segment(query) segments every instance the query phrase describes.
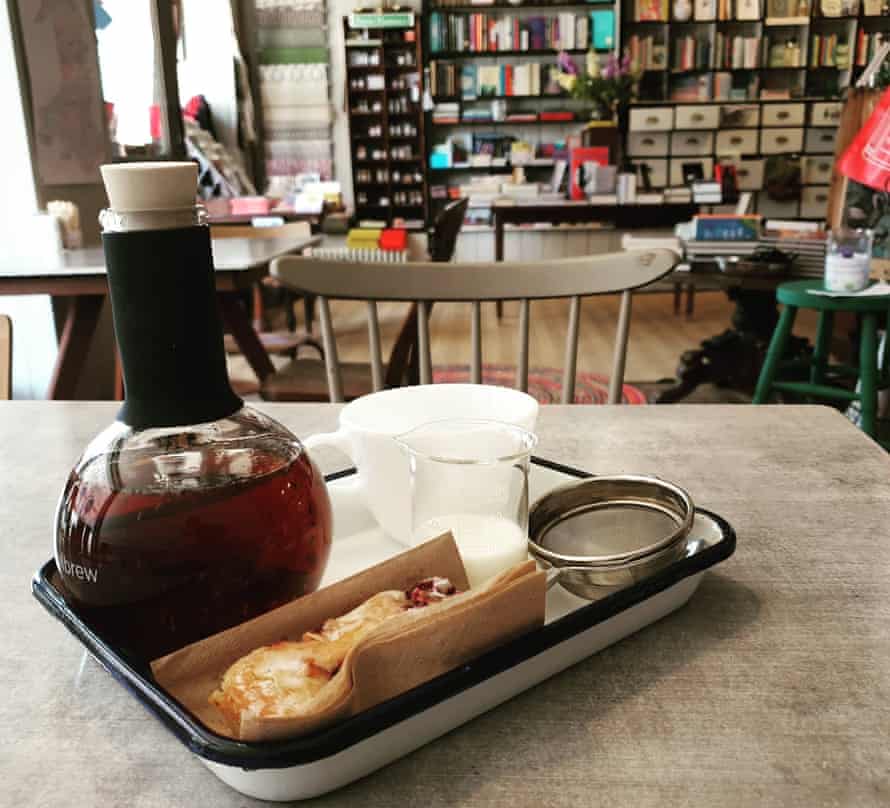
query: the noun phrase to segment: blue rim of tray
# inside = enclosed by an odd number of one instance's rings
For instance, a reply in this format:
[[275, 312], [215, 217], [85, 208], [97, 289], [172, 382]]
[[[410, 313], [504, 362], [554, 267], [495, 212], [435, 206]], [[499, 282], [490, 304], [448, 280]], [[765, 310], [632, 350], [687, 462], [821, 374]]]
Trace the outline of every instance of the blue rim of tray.
[[[129, 659], [102, 638], [66, 601], [50, 581], [57, 570], [54, 559], [40, 567], [32, 581], [32, 592], [36, 599], [76, 637], [90, 653], [189, 749], [206, 760], [246, 769], [286, 768], [310, 763], [329, 757], [545, 651], [731, 556], [736, 547], [736, 532], [725, 519], [706, 509], [696, 508], [718, 525], [722, 533], [721, 540], [693, 555], [680, 559], [651, 577], [580, 608], [540, 628], [489, 651], [468, 664], [452, 670], [405, 693], [325, 729], [299, 738], [269, 742], [237, 742], [211, 731], [155, 683], [147, 666]], [[588, 478], [596, 475], [549, 460], [533, 457], [533, 464], [577, 478]], [[355, 469], [348, 469], [325, 476], [328, 482], [355, 474]]]

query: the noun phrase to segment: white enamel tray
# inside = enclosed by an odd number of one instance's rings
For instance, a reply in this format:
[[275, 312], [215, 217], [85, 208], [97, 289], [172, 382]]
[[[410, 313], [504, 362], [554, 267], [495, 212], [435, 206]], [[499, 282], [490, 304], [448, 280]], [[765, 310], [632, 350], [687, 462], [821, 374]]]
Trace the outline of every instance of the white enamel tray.
[[[262, 743], [234, 742], [209, 731], [154, 684], [149, 671], [129, 660], [101, 638], [86, 621], [70, 609], [54, 586], [55, 562], [49, 561], [34, 577], [33, 592], [40, 602], [69, 628], [113, 675], [124, 682], [146, 706], [222, 780], [243, 794], [261, 799], [278, 801], [307, 799], [337, 789], [405, 755], [497, 705], [683, 606], [695, 592], [704, 570], [733, 554], [736, 536], [728, 523], [716, 514], [698, 508], [689, 542], [695, 551], [655, 575], [592, 603], [575, 597], [557, 585], [548, 591], [545, 626], [487, 653], [475, 661], [319, 733], [289, 741]], [[347, 476], [349, 472], [328, 477], [335, 514], [335, 538], [323, 586], [403, 551], [405, 547], [385, 535], [366, 511], [351, 504], [354, 500], [338, 496], [338, 480]], [[589, 474], [540, 459], [534, 459], [530, 480], [532, 501], [557, 485]]]

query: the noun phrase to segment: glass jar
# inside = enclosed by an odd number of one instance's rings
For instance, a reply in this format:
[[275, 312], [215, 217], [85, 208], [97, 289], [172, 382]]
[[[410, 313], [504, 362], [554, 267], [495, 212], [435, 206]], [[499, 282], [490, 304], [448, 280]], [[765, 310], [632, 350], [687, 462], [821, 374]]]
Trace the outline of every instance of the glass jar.
[[838, 228], [830, 231], [827, 242], [824, 285], [826, 290], [842, 292], [855, 292], [867, 288], [869, 281], [873, 235], [873, 231], [865, 229]]

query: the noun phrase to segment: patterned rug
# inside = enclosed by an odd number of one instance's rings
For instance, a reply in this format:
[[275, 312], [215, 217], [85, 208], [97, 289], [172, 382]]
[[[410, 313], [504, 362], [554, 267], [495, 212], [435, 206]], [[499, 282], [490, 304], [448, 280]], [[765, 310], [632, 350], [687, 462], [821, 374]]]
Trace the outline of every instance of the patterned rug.
[[[542, 404], [560, 403], [562, 387], [562, 370], [554, 368], [529, 368], [528, 393]], [[606, 404], [608, 397], [608, 377], [596, 373], [579, 372], [576, 379], [575, 396], [575, 404]], [[497, 365], [483, 364], [483, 382], [487, 384], [511, 387], [515, 385], [516, 367], [507, 365]], [[469, 367], [465, 365], [435, 366], [433, 374], [434, 382], [441, 383], [469, 382]], [[622, 392], [623, 403], [636, 405], [648, 403], [644, 393], [633, 385], [624, 384]]]

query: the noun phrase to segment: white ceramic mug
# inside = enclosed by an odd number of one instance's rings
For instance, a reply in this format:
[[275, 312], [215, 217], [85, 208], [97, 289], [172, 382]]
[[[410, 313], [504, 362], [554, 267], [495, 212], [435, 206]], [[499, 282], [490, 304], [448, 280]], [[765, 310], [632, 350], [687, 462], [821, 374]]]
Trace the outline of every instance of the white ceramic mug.
[[356, 399], [341, 410], [338, 431], [310, 436], [302, 441], [308, 450], [327, 445], [338, 449], [350, 458], [358, 471], [346, 488], [343, 481], [337, 485], [340, 496], [359, 496], [378, 523], [390, 536], [406, 544], [411, 544], [412, 524], [409, 466], [407, 456], [395, 438], [429, 422], [458, 418], [481, 419], [515, 424], [530, 432], [534, 431], [539, 407], [535, 398], [516, 390], [498, 386], [463, 384], [440, 384], [390, 389]]

